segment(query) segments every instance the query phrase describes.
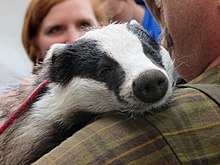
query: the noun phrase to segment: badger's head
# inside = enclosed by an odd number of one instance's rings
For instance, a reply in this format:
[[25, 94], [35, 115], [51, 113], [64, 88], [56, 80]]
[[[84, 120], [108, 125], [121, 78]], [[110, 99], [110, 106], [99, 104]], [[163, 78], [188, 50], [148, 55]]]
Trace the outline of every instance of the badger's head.
[[50, 86], [51, 90], [50, 92], [57, 96], [61, 105], [67, 108], [74, 108], [80, 110], [92, 112], [125, 111], [134, 114], [139, 114], [159, 107], [165, 103], [172, 94], [173, 74], [173, 63], [169, 55], [165, 49], [161, 47], [136, 23], [127, 23], [123, 24], [112, 24], [98, 29], [94, 29], [88, 32], [72, 44], [57, 44], [52, 46], [47, 55], [44, 61], [43, 78], [49, 78], [51, 82]]

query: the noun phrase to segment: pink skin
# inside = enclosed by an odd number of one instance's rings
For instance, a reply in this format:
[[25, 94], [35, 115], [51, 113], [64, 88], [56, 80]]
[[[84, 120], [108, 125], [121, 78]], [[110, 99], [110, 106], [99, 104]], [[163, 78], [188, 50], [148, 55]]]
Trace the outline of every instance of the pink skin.
[[79, 0], [67, 0], [61, 3], [60, 3], [52, 8], [44, 19], [42, 23], [42, 25], [37, 38], [37, 42], [38, 50], [36, 50], [36, 54], [38, 59], [43, 59], [46, 53], [46, 52], [50, 47], [52, 45], [56, 43], [71, 43], [75, 42], [76, 39], [81, 36], [85, 33], [85, 27], [88, 27], [93, 26], [98, 24], [92, 8], [90, 4], [89, 0], [77, 1]]
[[201, 0], [197, 1], [187, 0], [178, 1], [174, 0], [162, 0], [162, 4], [163, 8], [161, 13], [156, 7], [153, 0], [145, 0], [154, 15], [161, 25], [165, 25], [173, 40], [172, 56], [175, 61], [176, 68], [181, 75], [186, 81], [190, 81], [198, 76], [206, 70], [210, 69], [219, 64], [220, 64], [220, 11], [220, 0], [214, 0], [211, 1], [207, 0]]
[[108, 15], [109, 14], [112, 18], [112, 21], [123, 22], [128, 22], [134, 19], [140, 23], [142, 23], [144, 15], [144, 9], [141, 5], [137, 5], [134, 0], [104, 0], [104, 3], [106, 3], [106, 6], [109, 11]]
[[105, 0], [107, 4], [107, 6], [111, 12], [111, 13], [108, 14], [111, 15], [113, 19], [113, 21], [124, 22], [128, 21], [132, 19], [133, 15], [132, 9], [130, 4], [131, 4], [130, 0]]

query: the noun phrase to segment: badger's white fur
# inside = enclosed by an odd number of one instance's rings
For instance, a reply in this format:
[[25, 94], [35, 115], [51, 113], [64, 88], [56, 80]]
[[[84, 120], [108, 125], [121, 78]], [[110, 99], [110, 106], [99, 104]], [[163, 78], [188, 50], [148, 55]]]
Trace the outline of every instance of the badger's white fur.
[[[129, 24], [111, 24], [102, 28], [89, 31], [72, 45], [59, 44], [53, 45], [48, 52], [43, 64], [43, 67], [35, 83], [38, 84], [45, 79], [52, 81], [47, 86], [46, 92], [34, 103], [30, 109], [13, 123], [0, 137], [0, 162], [4, 164], [28, 164], [34, 161], [56, 146], [63, 140], [82, 127], [96, 114], [105, 112], [118, 111], [134, 114], [143, 114], [164, 105], [172, 93], [173, 75], [173, 63], [169, 55], [165, 49], [159, 46], [138, 25], [133, 23]], [[142, 92], [139, 97], [139, 92], [136, 88], [137, 84], [141, 83], [142, 79], [148, 83], [147, 76], [149, 71], [153, 71], [150, 76], [163, 81], [161, 87], [164, 91], [158, 99], [147, 97], [142, 99]], [[138, 94], [135, 95], [134, 88]], [[133, 81], [138, 81], [135, 85]], [[155, 54], [155, 58], [151, 53]]]

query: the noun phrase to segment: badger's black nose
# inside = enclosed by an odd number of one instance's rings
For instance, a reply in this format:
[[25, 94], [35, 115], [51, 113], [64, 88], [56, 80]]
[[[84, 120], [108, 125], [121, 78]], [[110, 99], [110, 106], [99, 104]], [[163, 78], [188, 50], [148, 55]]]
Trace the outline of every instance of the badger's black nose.
[[168, 80], [166, 76], [161, 71], [157, 70], [150, 70], [143, 73], [133, 82], [133, 87], [132, 85], [133, 91], [134, 93], [137, 98], [146, 103], [151, 103], [155, 102], [159, 100], [165, 95], [168, 88]]

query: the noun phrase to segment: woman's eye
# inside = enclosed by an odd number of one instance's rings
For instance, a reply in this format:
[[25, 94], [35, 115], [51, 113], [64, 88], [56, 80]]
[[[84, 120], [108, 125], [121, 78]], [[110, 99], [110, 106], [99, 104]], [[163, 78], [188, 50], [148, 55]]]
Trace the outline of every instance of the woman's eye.
[[54, 26], [56, 27], [51, 27], [53, 28], [49, 29], [48, 34], [54, 34], [59, 32], [63, 29], [62, 28], [61, 26]]

